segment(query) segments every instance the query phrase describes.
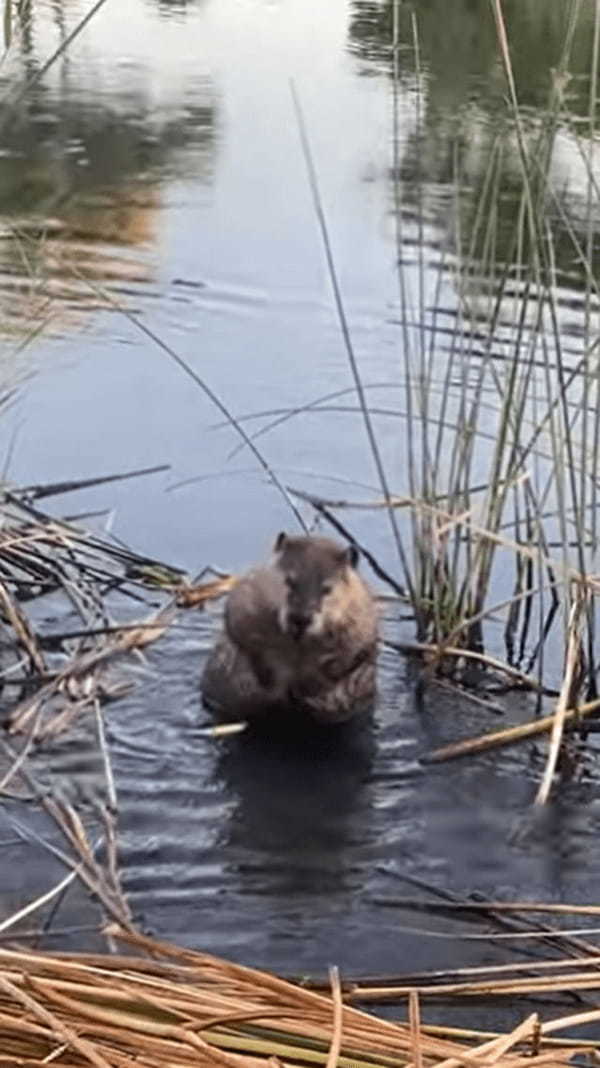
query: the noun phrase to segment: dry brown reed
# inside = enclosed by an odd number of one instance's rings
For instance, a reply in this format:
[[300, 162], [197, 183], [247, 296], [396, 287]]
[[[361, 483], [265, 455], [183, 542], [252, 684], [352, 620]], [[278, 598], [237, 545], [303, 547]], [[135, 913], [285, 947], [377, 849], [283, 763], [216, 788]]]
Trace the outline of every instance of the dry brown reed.
[[[4, 627], [0, 659], [0, 679], [6, 691], [10, 732], [28, 734], [28, 744], [66, 729], [77, 716], [91, 711], [96, 718], [100, 743], [104, 750], [101, 705], [106, 698], [117, 697], [129, 688], [129, 683], [106, 673], [118, 659], [140, 651], [163, 635], [174, 620], [176, 607], [197, 607], [226, 591], [234, 580], [223, 575], [192, 585], [182, 571], [136, 553], [73, 522], [59, 520], [39, 510], [38, 499], [129, 476], [120, 475], [50, 486], [34, 486], [21, 490], [5, 486], [0, 489], [0, 618]], [[80, 628], [63, 634], [44, 630], [36, 613], [31, 611], [39, 597], [50, 593], [62, 596], [65, 612], [75, 610], [81, 622]], [[142, 619], [131, 619], [131, 605], [148, 602], [147, 591], [151, 591], [153, 609]], [[0, 791], [5, 790], [28, 754], [25, 748], [0, 783]], [[54, 669], [51, 654], [61, 652], [60, 666]], [[113, 612], [122, 610], [122, 622], [113, 620]], [[132, 472], [135, 476], [157, 470]]]
[[[543, 735], [552, 731], [556, 721], [555, 715], [548, 715], [523, 724], [487, 733], [477, 737], [450, 744], [425, 754], [421, 758], [422, 764], [438, 763], [486, 751], [492, 749], [508, 746]], [[600, 709], [600, 697], [593, 700], [564, 711], [562, 718], [563, 725], [579, 725], [586, 716], [597, 714]]]
[[[509, 1068], [567, 1064], [576, 1056], [596, 1052], [595, 1042], [551, 1038], [556, 1032], [600, 1022], [600, 1009], [541, 1021], [537, 1014], [527, 1014], [513, 1030], [495, 1035], [426, 1026], [418, 1000], [430, 991], [425, 983], [394, 992], [406, 1004], [407, 1020], [398, 1023], [380, 1019], [342, 1002], [341, 984], [334, 969], [331, 973], [332, 996], [313, 992], [269, 974], [155, 940], [113, 925], [109, 935], [124, 944], [131, 956], [57, 955], [0, 949], [0, 1065], [34, 1067], [52, 1063], [69, 1068], [183, 1068], [194, 1065], [258, 1068], [265, 1065], [353, 1068], [480, 1068], [491, 1065]], [[495, 980], [488, 982], [486, 991], [513, 995], [517, 1007], [528, 991], [537, 992], [536, 979]], [[480, 982], [438, 986], [446, 994], [485, 994]], [[387, 991], [361, 990], [359, 999], [384, 1000]], [[584, 981], [571, 976], [554, 981], [554, 990]]]

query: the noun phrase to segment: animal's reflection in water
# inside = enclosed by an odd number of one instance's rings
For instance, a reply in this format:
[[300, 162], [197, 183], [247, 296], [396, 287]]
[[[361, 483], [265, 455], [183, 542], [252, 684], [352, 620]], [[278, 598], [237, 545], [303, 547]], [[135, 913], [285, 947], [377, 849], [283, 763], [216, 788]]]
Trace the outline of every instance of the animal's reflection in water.
[[243, 879], [247, 892], [275, 894], [290, 893], [320, 893], [349, 888], [349, 881], [357, 878], [357, 864], [353, 860], [353, 847], [364, 841], [364, 825], [370, 821], [371, 807], [368, 781], [375, 747], [372, 722], [368, 720], [328, 729], [313, 727], [290, 739], [289, 730], [273, 734], [270, 730], [254, 731], [231, 741], [219, 760], [217, 772], [237, 801], [224, 832], [228, 863]]

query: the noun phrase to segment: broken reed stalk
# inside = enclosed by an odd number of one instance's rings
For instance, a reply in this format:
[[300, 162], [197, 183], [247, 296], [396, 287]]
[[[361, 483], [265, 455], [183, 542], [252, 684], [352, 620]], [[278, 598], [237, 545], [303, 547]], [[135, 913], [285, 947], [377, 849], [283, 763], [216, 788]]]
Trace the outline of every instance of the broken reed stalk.
[[576, 677], [576, 671], [580, 666], [581, 648], [580, 623], [583, 606], [583, 601], [581, 593], [576, 592], [572, 605], [568, 628], [566, 665], [560, 695], [553, 718], [550, 743], [544, 773], [535, 800], [536, 805], [542, 805], [547, 802], [558, 763], [568, 706], [579, 690], [579, 681]]
[[[420, 762], [424, 764], [439, 763], [495, 748], [503, 747], [550, 732], [555, 724], [555, 715], [549, 715], [515, 727], [508, 728], [442, 747], [421, 757]], [[578, 725], [579, 720], [592, 715], [600, 709], [600, 697], [574, 708], [565, 710], [562, 716], [563, 725], [570, 724]]]
[[[439, 990], [439, 984], [447, 984], [461, 982], [470, 990], [474, 988], [466, 981], [467, 977], [475, 977], [478, 982], [485, 978], [493, 983], [496, 977], [518, 976], [522, 973], [537, 977], [550, 972], [568, 971], [586, 966], [590, 969], [590, 977], [594, 974], [591, 969], [596, 969], [600, 963], [600, 955], [590, 955], [584, 957], [553, 959], [529, 958], [526, 962], [520, 961], [513, 963], [498, 965], [484, 965], [469, 967], [461, 967], [409, 973], [402, 975], [348, 979], [344, 980], [343, 993], [348, 1000], [359, 1001], [362, 993], [372, 991], [377, 988], [410, 990], [422, 988]], [[322, 980], [304, 980], [301, 985], [324, 992], [328, 985]], [[492, 907], [501, 912], [513, 903], [501, 902], [493, 902]], [[568, 992], [569, 976], [564, 974], [562, 992]], [[528, 903], [533, 911], [543, 911], [543, 906], [535, 909], [535, 903]], [[432, 903], [428, 903], [428, 907], [432, 907]]]
[[23, 907], [19, 909], [13, 914], [0, 921], [0, 935], [21, 923], [22, 920], [58, 897], [72, 884], [77, 877], [78, 873], [77, 867], [66, 876], [53, 887]]
[[518, 686], [526, 690], [554, 695], [553, 691], [542, 686], [537, 679], [518, 670], [498, 659], [484, 653], [460, 647], [440, 646], [431, 643], [415, 642], [398, 642], [385, 640], [384, 645], [407, 654], [424, 656], [429, 662], [438, 661], [443, 656], [476, 663], [508, 677]]
[[[27, 698], [16, 707], [11, 714], [10, 727], [11, 732], [23, 732], [36, 715], [40, 706], [65, 688], [70, 680], [92, 680], [95, 670], [115, 657], [148, 644], [162, 635], [174, 618], [174, 611], [172, 605], [168, 605], [134, 628], [130, 627], [106, 640], [91, 650], [86, 650], [76, 656], [48, 682], [42, 685], [31, 697]], [[86, 697], [92, 702], [94, 690], [88, 690]]]
[[421, 1043], [421, 1019], [419, 997], [419, 992], [415, 989], [408, 990], [408, 1004], [409, 1026], [413, 1044], [412, 1057], [415, 1068], [423, 1068], [423, 1053]]
[[343, 1029], [343, 1005], [339, 971], [337, 967], [332, 966], [329, 973], [333, 1006], [333, 1021], [331, 1043], [327, 1060], [326, 1068], [334, 1068], [338, 1065], [342, 1045]]
[[358, 985], [346, 995], [351, 1001], [380, 1003], [395, 1001], [402, 1001], [412, 993], [416, 993], [421, 997], [438, 998], [442, 999], [449, 996], [488, 997], [552, 994], [572, 994], [577, 991], [600, 989], [600, 972], [597, 968], [569, 974], [568, 983], [564, 976], [553, 978], [536, 978], [497, 980], [490, 979], [477, 982], [436, 982], [429, 985], [366, 986]]

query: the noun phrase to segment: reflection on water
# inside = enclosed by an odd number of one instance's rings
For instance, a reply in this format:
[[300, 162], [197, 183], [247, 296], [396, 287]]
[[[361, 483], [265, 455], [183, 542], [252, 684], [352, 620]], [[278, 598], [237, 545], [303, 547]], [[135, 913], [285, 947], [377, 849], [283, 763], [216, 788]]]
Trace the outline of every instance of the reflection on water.
[[244, 874], [249, 889], [276, 885], [278, 894], [290, 893], [317, 896], [330, 893], [346, 893], [356, 885], [356, 872], [347, 864], [346, 853], [356, 839], [356, 828], [368, 811], [368, 780], [374, 754], [373, 724], [343, 730], [340, 737], [327, 731], [319, 731], [292, 746], [289, 738], [246, 737], [225, 748], [216, 769], [224, 787], [236, 801], [223, 833], [229, 868]]
[[[501, 108], [505, 111], [506, 83], [499, 63], [497, 40], [493, 17], [487, 0], [455, 0], [450, 11], [444, 0], [426, 0], [419, 5], [415, 23], [421, 70], [427, 77], [427, 106], [431, 117], [445, 114], [460, 121], [465, 109], [476, 108], [492, 113]], [[547, 4], [544, 0], [505, 0], [502, 6], [510, 43], [511, 57], [519, 102], [526, 107], [545, 107], [552, 82], [552, 72], [558, 68], [571, 24], [572, 4]], [[401, 58], [400, 79], [414, 86], [415, 64], [415, 42], [410, 8], [406, 5], [395, 5], [395, 0], [350, 0], [349, 40], [352, 53], [370, 64], [374, 62], [391, 72], [394, 17], [394, 6], [398, 6], [398, 31]], [[569, 108], [576, 114], [587, 116], [589, 104], [589, 75], [592, 65], [594, 0], [585, 0], [578, 7], [578, 17], [574, 24], [569, 66], [573, 76], [568, 98]]]
[[[513, 122], [507, 112], [506, 81], [499, 55], [494, 20], [488, 0], [456, 0], [450, 14], [445, 0], [430, 0], [419, 5], [414, 25], [407, 7], [398, 6], [398, 82], [402, 109], [419, 98], [419, 116], [403, 145], [399, 176], [406, 213], [410, 218], [411, 210], [446, 229], [445, 247], [453, 253], [460, 252], [459, 233], [465, 236], [463, 255], [473, 240], [475, 254], [483, 255], [489, 231], [476, 232], [475, 224], [482, 209], [494, 214], [494, 256], [498, 268], [515, 260], [514, 221], [522, 191], [518, 145]], [[552, 189], [561, 203], [550, 209], [558, 277], [568, 290], [585, 286], [585, 275], [574, 270], [573, 229], [580, 237], [586, 234], [588, 170], [586, 159], [595, 4], [589, 0], [577, 6], [578, 18], [571, 24], [573, 5], [509, 0], [503, 5], [518, 100], [522, 111], [526, 141], [533, 150], [544, 128], [554, 126], [551, 171]], [[349, 30], [349, 50], [362, 60], [366, 70], [376, 68], [393, 75], [394, 0], [352, 0]], [[560, 115], [569, 115], [563, 125], [548, 113], [560, 92]], [[569, 40], [568, 77], [558, 77], [566, 41]], [[460, 226], [447, 227], [457, 208], [456, 187], [460, 188]], [[484, 201], [492, 166], [497, 167], [493, 196]], [[594, 257], [598, 254], [598, 237], [594, 240]]]
[[146, 54], [108, 74], [102, 48], [70, 46], [58, 59], [47, 76], [20, 98], [20, 85], [33, 79], [57, 42], [63, 42], [82, 17], [82, 6], [20, 5], [11, 56], [11, 79], [17, 79], [16, 91], [7, 78], [3, 86], [11, 118], [3, 123], [0, 162], [0, 290], [4, 290], [5, 327], [15, 330], [22, 319], [29, 330], [34, 320], [50, 313], [64, 330], [66, 310], [98, 302], [85, 280], [98, 284], [147, 282], [154, 272], [149, 254], [157, 240], [157, 216], [162, 206], [164, 181], [193, 173], [196, 181], [210, 180], [213, 145], [214, 103], [210, 80], [191, 69], [164, 93], [155, 83], [154, 70], [160, 59], [152, 52], [152, 24]]

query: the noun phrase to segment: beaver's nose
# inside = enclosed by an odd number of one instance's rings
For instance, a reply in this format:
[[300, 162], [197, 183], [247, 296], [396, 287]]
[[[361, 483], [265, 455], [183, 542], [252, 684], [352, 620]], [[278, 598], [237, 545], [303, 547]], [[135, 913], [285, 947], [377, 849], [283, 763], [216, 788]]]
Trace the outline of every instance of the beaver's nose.
[[311, 614], [304, 612], [292, 612], [289, 617], [289, 624], [290, 630], [294, 637], [301, 638], [308, 628], [311, 621]]

